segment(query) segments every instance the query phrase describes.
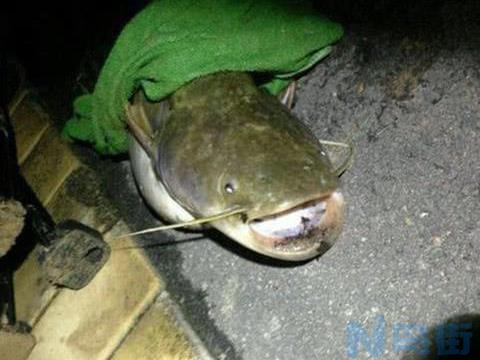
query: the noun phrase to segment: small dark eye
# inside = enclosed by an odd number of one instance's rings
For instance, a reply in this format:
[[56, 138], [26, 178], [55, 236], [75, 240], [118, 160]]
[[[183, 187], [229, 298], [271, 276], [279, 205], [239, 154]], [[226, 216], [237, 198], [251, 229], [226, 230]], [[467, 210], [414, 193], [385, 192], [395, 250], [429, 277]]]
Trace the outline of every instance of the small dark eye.
[[234, 193], [235, 189], [234, 187], [231, 183], [227, 183], [227, 185], [226, 183], [224, 189], [226, 193], [230, 194]]

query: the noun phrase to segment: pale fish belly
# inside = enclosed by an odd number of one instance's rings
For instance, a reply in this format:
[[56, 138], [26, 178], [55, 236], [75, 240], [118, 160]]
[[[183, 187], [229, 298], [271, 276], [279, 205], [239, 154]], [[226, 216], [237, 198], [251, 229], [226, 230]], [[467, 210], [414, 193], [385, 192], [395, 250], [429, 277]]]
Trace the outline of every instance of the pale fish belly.
[[142, 195], [150, 207], [165, 220], [172, 223], [186, 222], [194, 219], [194, 217], [181, 206], [171, 197], [163, 184], [157, 177], [152, 165], [151, 160], [140, 144], [131, 136], [131, 143], [129, 149], [130, 158], [132, 170], [139, 189]]

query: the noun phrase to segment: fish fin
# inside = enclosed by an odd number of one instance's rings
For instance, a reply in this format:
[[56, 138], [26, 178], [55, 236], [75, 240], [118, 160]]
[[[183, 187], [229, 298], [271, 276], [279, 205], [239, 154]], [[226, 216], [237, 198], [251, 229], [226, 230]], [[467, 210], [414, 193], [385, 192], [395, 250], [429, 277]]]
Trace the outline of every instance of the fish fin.
[[292, 109], [296, 90], [297, 84], [297, 80], [293, 80], [288, 86], [281, 94], [279, 97], [280, 102], [289, 109]]
[[156, 151], [154, 145], [154, 132], [150, 122], [143, 106], [144, 101], [138, 98], [144, 95], [138, 93], [134, 96], [133, 103], [127, 103], [125, 107], [126, 119], [129, 129], [133, 135], [149, 156], [150, 158], [155, 159], [156, 157]]
[[322, 145], [333, 146], [344, 147], [349, 149], [349, 153], [347, 157], [342, 164], [335, 169], [335, 171], [338, 177], [339, 177], [346, 171], [350, 169], [353, 164], [354, 158], [356, 153], [354, 145], [351, 139], [347, 139], [347, 142], [337, 142], [325, 140], [319, 140]]
[[168, 100], [164, 100], [156, 102], [151, 102], [146, 99], [142, 101], [142, 107], [147, 119], [151, 129], [153, 130], [154, 136], [162, 128], [165, 121], [169, 117], [170, 113], [170, 105]]

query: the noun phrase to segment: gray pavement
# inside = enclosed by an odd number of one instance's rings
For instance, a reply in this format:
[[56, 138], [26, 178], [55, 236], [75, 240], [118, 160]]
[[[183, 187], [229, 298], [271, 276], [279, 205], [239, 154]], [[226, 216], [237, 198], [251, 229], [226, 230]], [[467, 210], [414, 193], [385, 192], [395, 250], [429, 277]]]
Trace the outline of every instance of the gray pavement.
[[[424, 21], [410, 25], [374, 26], [358, 23], [347, 24], [347, 34], [330, 57], [301, 80], [294, 112], [323, 139], [342, 139], [351, 134], [356, 145], [357, 155], [353, 168], [342, 176], [342, 186], [347, 206], [346, 225], [335, 246], [319, 259], [303, 264], [289, 266], [257, 256], [217, 233], [199, 234], [173, 231], [146, 236], [140, 240], [155, 266], [165, 277], [168, 289], [197, 333], [214, 356], [221, 359], [347, 359], [348, 323], [355, 320], [372, 336], [381, 315], [386, 323], [385, 350], [380, 353], [380, 359], [402, 359], [407, 355], [395, 351], [392, 331], [397, 323], [412, 323], [426, 326], [430, 330], [453, 316], [480, 314], [480, 32], [478, 6], [471, 2], [446, 2]], [[127, 161], [113, 162], [103, 161], [101, 171], [111, 197], [134, 230], [158, 223], [137, 193]], [[359, 346], [358, 359], [372, 358], [364, 346]]]

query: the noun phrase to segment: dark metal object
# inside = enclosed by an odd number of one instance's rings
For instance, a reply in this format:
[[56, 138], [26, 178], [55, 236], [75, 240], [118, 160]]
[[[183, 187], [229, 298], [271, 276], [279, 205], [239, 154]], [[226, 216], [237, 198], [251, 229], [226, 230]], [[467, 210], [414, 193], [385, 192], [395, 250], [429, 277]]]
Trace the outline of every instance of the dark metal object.
[[[0, 103], [0, 155], [2, 158], [0, 162], [0, 201], [3, 198], [12, 198], [15, 194], [15, 177], [11, 176], [17, 172], [16, 155], [12, 158], [12, 151], [16, 151], [14, 140], [11, 137], [13, 133], [10, 126], [6, 113]], [[0, 259], [0, 322], [4, 316], [10, 326], [16, 323], [16, 316], [13, 285], [13, 272], [10, 259], [5, 257]]]
[[57, 240], [53, 245], [48, 248], [44, 264], [49, 281], [57, 285], [67, 287], [71, 289], [80, 289], [89, 283], [106, 262], [110, 253], [110, 247], [103, 240], [100, 233], [82, 224], [75, 221], [68, 220], [59, 224], [56, 229]]
[[9, 269], [0, 269], [0, 315], [5, 315], [8, 325], [14, 325], [16, 322], [16, 313], [14, 297], [13, 280], [13, 272]]
[[61, 223], [57, 226], [20, 173], [18, 167], [14, 134], [4, 104], [9, 101], [0, 96], [0, 199], [14, 199], [20, 202], [27, 211], [24, 229], [6, 255], [0, 258], [0, 320], [6, 317], [9, 324], [16, 324], [13, 282], [13, 272], [22, 263], [33, 248], [38, 244], [42, 247], [40, 262], [46, 274], [47, 279], [53, 284], [74, 289], [79, 289], [87, 285], [106, 262], [110, 254], [110, 249], [108, 244], [104, 242], [101, 233], [76, 221], [70, 220]]

